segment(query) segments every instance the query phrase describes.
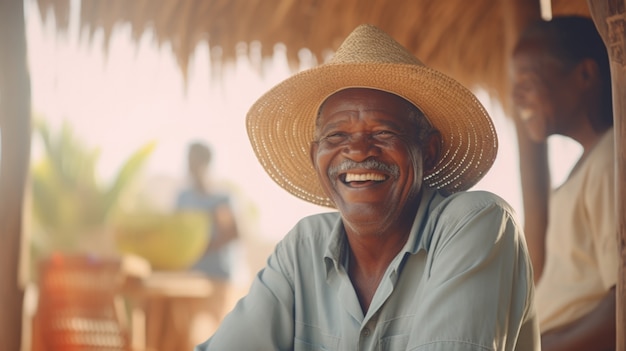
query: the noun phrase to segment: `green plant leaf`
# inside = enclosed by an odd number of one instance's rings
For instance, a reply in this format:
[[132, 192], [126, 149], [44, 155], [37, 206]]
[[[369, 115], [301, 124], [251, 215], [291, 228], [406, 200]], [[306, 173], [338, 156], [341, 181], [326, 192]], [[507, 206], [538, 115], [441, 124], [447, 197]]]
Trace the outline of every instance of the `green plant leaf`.
[[107, 225], [108, 215], [117, 205], [122, 195], [136, 178], [155, 147], [156, 142], [150, 142], [132, 154], [122, 166], [110, 186], [102, 186], [96, 176], [96, 168], [100, 153], [97, 148], [88, 148], [73, 132], [69, 124], [65, 123], [57, 133], [51, 133], [49, 126], [42, 120], [35, 120], [33, 132], [43, 141], [44, 153], [43, 159], [31, 166], [33, 217], [38, 227], [49, 236], [49, 241], [55, 245], [63, 246], [62, 249], [70, 248], [81, 235], [86, 235]]
[[156, 146], [156, 142], [153, 141], [148, 143], [132, 154], [123, 165], [109, 188], [104, 195], [104, 202], [103, 215], [108, 216], [111, 212], [112, 208], [119, 200], [121, 194], [137, 176]]

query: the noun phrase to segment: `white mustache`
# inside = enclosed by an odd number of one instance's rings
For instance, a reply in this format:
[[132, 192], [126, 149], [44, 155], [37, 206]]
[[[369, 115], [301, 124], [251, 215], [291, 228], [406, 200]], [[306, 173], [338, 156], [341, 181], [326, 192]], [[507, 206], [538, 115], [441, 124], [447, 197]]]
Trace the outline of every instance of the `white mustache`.
[[347, 172], [349, 170], [358, 168], [361, 169], [379, 171], [389, 174], [391, 177], [396, 178], [399, 176], [399, 167], [396, 165], [389, 165], [374, 159], [368, 159], [362, 162], [357, 162], [350, 160], [345, 160], [339, 164], [330, 168], [327, 173], [330, 178], [334, 178], [338, 176], [339, 173]]

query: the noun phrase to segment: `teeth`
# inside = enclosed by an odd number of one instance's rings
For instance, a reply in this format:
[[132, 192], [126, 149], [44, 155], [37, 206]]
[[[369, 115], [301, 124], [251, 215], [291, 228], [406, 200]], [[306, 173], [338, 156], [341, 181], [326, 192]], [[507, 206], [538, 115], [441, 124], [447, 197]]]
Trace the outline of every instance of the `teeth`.
[[359, 181], [381, 181], [385, 180], [385, 176], [381, 174], [373, 173], [359, 174], [348, 173], [346, 176], [345, 180], [346, 182]]
[[529, 120], [532, 116], [532, 110], [528, 109], [524, 109], [519, 112], [519, 114], [520, 118], [524, 121], [525, 121]]

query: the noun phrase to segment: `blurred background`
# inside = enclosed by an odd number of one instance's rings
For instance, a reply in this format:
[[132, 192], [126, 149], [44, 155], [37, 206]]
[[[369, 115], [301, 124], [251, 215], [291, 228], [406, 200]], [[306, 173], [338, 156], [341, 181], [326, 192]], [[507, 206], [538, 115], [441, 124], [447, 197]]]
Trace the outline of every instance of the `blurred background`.
[[[25, 235], [28, 249], [21, 278], [25, 285], [37, 287], [37, 294], [26, 294], [27, 321], [36, 316], [41, 304], [41, 273], [50, 267], [96, 266], [94, 261], [115, 258], [113, 265], [133, 279], [124, 300], [128, 336], [136, 349], [179, 350], [207, 338], [216, 325], [197, 313], [199, 300], [210, 298], [212, 287], [196, 275], [189, 275], [189, 268], [200, 255], [207, 223], [195, 225], [185, 219], [173, 218], [177, 193], [189, 183], [185, 153], [190, 142], [200, 141], [212, 147], [211, 177], [214, 188], [228, 193], [242, 239], [229, 307], [244, 293], [254, 275], [262, 268], [275, 243], [303, 216], [330, 210], [310, 204], [287, 194], [268, 177], [256, 159], [247, 139], [244, 120], [248, 108], [262, 93], [292, 74], [322, 62], [353, 27], [348, 26], [333, 39], [321, 44], [313, 41], [294, 48], [280, 42], [240, 41], [230, 47], [220, 47], [200, 35], [185, 41], [183, 36], [168, 38], [163, 31], [168, 26], [156, 27], [145, 21], [143, 29], [131, 26], [132, 13], [127, 13], [128, 21], [112, 19], [113, 9], [99, 25], [84, 26], [87, 18], [98, 19], [98, 9], [123, 7], [123, 1], [24, 1], [26, 44], [31, 87], [32, 133], [25, 213]], [[500, 87], [484, 83], [495, 77], [505, 82], [506, 70], [502, 62], [484, 60], [481, 73], [457, 75], [463, 62], [449, 65], [440, 61], [447, 51], [419, 58], [471, 86], [492, 116], [500, 139], [499, 153], [493, 168], [475, 188], [492, 191], [507, 200], [523, 219], [516, 137]], [[550, 156], [553, 184], [561, 183], [581, 151], [565, 138], [550, 138]], [[426, 8], [415, 23], [405, 26], [414, 32], [396, 36], [404, 44], [436, 52], [425, 30], [430, 25], [422, 21], [431, 14]], [[207, 7], [200, 2], [188, 1], [178, 5], [168, 2], [172, 15]], [[202, 26], [202, 13], [191, 16], [194, 21], [169, 19], [169, 28]], [[372, 7], [371, 14], [394, 7], [366, 2], [361, 6]], [[289, 2], [279, 2], [275, 16], [289, 14]], [[31, 328], [23, 343], [30, 344], [43, 329]], [[312, 38], [326, 26], [322, 22], [303, 37]], [[143, 230], [151, 233], [133, 241], [124, 237]], [[286, 34], [290, 29], [274, 25], [274, 32], [298, 41]], [[495, 54], [476, 45], [474, 56]], [[135, 5], [154, 12], [148, 1], [137, 1]], [[484, 11], [476, 4], [467, 6], [469, 13]], [[225, 1], [213, 3], [214, 9], [229, 7]], [[483, 83], [474, 76], [490, 72]], [[470, 23], [465, 27], [474, 28], [477, 36], [484, 32]], [[504, 11], [499, 7], [485, 7], [491, 12]], [[451, 38], [452, 43], [461, 46], [459, 39]], [[235, 34], [221, 33], [225, 37], [236, 38]], [[33, 348], [47, 349], [35, 342]], [[132, 220], [141, 217], [142, 224]]]
[[[245, 128], [245, 113], [255, 99], [278, 82], [299, 70], [308, 68], [318, 63], [305, 49], [300, 52], [301, 63], [296, 69], [288, 64], [284, 44], [274, 45], [272, 58], [254, 57], [254, 44], [239, 43], [235, 61], [221, 62], [214, 52], [213, 58], [206, 42], [200, 42], [190, 56], [185, 78], [170, 43], [158, 44], [154, 31], [148, 30], [136, 39], [129, 24], [116, 26], [105, 43], [104, 32], [96, 29], [91, 39], [86, 32], [80, 33], [79, 22], [80, 1], [71, 1], [72, 9], [67, 32], [57, 32], [54, 16], [48, 13], [44, 24], [36, 3], [26, 1], [28, 50], [31, 75], [33, 112], [36, 119], [44, 120], [52, 131], [59, 131], [66, 123], [87, 148], [98, 148], [100, 155], [96, 166], [97, 176], [104, 182], [111, 182], [130, 154], [150, 142], [156, 143], [143, 168], [138, 191], [163, 208], [172, 207], [177, 192], [186, 180], [186, 148], [189, 142], [196, 140], [204, 141], [212, 146], [214, 153], [212, 172], [219, 186], [233, 192], [236, 206], [247, 235], [272, 242], [279, 239], [304, 215], [328, 210], [292, 197], [271, 181], [257, 161], [249, 144]], [[493, 191], [508, 200], [523, 217], [517, 169], [517, 144], [513, 126], [503, 112], [501, 104], [480, 87], [475, 92], [493, 117], [500, 140], [499, 154], [492, 170], [475, 188]], [[563, 166], [551, 175], [557, 184], [567, 173], [579, 151], [565, 139], [552, 138], [552, 152], [561, 156], [554, 160]], [[37, 163], [42, 153], [41, 140], [34, 136], [31, 160]], [[255, 67], [260, 59], [264, 68], [262, 75]]]

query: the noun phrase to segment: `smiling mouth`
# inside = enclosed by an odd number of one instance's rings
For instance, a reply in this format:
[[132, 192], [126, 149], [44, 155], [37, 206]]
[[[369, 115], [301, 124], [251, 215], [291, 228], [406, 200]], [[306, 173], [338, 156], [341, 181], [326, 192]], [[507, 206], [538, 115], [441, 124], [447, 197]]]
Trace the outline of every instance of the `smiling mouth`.
[[344, 184], [351, 185], [362, 185], [371, 182], [377, 183], [382, 182], [388, 179], [388, 176], [383, 174], [377, 173], [346, 173], [340, 175], [340, 179]]
[[527, 108], [523, 109], [522, 108], [519, 112], [519, 116], [522, 121], [526, 121], [530, 120], [533, 116], [533, 112], [531, 109]]

